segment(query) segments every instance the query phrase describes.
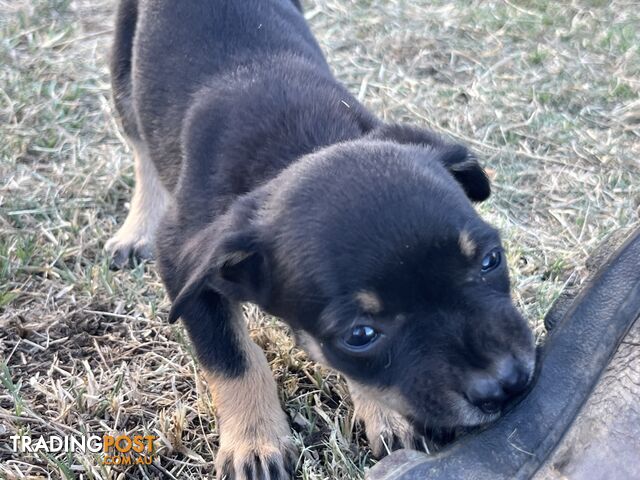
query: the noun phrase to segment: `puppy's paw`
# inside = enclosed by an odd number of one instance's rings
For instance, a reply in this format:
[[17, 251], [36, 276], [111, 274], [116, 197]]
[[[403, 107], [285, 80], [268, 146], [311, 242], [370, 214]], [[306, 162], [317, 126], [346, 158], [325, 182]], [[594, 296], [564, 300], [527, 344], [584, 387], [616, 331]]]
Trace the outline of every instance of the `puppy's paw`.
[[364, 422], [366, 434], [371, 449], [374, 455], [378, 458], [382, 458], [392, 451], [402, 448], [414, 449], [418, 449], [422, 446], [423, 438], [416, 432], [414, 427], [402, 416], [394, 412], [383, 412], [379, 409], [375, 412], [370, 411], [368, 415], [359, 415], [358, 417]]
[[153, 259], [153, 236], [145, 229], [131, 227], [126, 224], [110, 239], [106, 243], [104, 248], [111, 257], [110, 266], [113, 269], [121, 269], [125, 267], [129, 264], [131, 257], [140, 261]]
[[355, 417], [364, 423], [366, 435], [371, 449], [375, 457], [380, 458], [397, 449], [402, 448], [418, 449], [422, 447], [424, 440], [422, 436], [417, 433], [413, 425], [401, 415], [381, 405], [373, 399], [364, 398], [360, 395], [353, 395], [355, 407]]
[[253, 436], [233, 437], [222, 433], [218, 453], [215, 461], [218, 480], [288, 480], [293, 479], [297, 455], [294, 444], [288, 435], [283, 436], [273, 435], [266, 436], [258, 434]]

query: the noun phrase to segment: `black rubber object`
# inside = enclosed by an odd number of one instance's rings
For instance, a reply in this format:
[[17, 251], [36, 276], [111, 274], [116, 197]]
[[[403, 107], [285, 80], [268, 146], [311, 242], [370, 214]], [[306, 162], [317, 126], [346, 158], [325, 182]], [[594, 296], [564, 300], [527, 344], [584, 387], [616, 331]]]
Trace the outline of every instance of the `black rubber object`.
[[[578, 418], [590, 409], [590, 423], [609, 422], [616, 417], [616, 412], [601, 412], [599, 402], [589, 401], [594, 390], [615, 354], [614, 382], [621, 383], [621, 377], [631, 377], [631, 388], [625, 385], [621, 394], [609, 392], [607, 385], [600, 389], [598, 395], [611, 397], [604, 402], [626, 405], [622, 439], [616, 439], [617, 445], [630, 442], [635, 450], [640, 428], [638, 355], [640, 346], [635, 339], [640, 328], [640, 271], [640, 230], [636, 230], [601, 266], [561, 316], [553, 321], [554, 325], [539, 353], [538, 368], [534, 382], [529, 392], [499, 420], [484, 430], [467, 436], [434, 455], [408, 450], [395, 451], [371, 469], [366, 476], [367, 480], [461, 480], [555, 478], [569, 478], [564, 475], [549, 474], [552, 456], [557, 461], [559, 446]], [[569, 477], [582, 479], [601, 478], [640, 478], [640, 450], [635, 460], [627, 454], [617, 458], [615, 451], [605, 458], [604, 465], [595, 466], [591, 473], [583, 472]], [[589, 424], [582, 421], [580, 448], [590, 441]], [[609, 428], [611, 436], [620, 435], [620, 431]], [[633, 333], [620, 345], [633, 326]], [[617, 353], [619, 345], [625, 354]], [[589, 407], [580, 411], [589, 402]]]

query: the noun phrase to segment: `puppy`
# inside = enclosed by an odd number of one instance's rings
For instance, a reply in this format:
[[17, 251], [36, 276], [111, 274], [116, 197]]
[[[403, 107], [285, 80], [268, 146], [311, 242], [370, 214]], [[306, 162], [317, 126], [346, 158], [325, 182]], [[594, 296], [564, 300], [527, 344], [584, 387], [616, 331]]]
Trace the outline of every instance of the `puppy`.
[[525, 388], [535, 366], [532, 334], [511, 301], [507, 269], [498, 232], [479, 217], [471, 204], [488, 198], [491, 185], [477, 160], [464, 146], [444, 141], [435, 134], [413, 126], [382, 123], [335, 80], [295, 0], [122, 0], [119, 6], [111, 67], [114, 99], [124, 131], [135, 155], [136, 186], [129, 214], [118, 234], [106, 244], [116, 266], [125, 265], [130, 255], [149, 256], [154, 241], [159, 270], [172, 302], [169, 321], [182, 319], [211, 388], [219, 417], [220, 445], [216, 461], [218, 477], [289, 479], [295, 460], [287, 423], [264, 355], [248, 336], [240, 305], [247, 301], [284, 320], [313, 358], [343, 373], [349, 383], [355, 405], [375, 454], [384, 454], [384, 443], [410, 447], [425, 428], [479, 425], [497, 418], [505, 401]]

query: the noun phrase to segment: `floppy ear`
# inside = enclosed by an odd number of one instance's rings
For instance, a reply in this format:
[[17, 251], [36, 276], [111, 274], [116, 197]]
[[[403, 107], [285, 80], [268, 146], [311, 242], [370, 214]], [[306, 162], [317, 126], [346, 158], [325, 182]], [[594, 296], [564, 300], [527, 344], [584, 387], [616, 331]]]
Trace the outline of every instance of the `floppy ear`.
[[431, 148], [436, 157], [448, 170], [462, 187], [471, 201], [478, 202], [486, 200], [490, 195], [491, 191], [489, 179], [473, 154], [464, 146], [460, 144], [451, 144], [444, 141], [440, 136], [433, 132], [409, 125], [395, 124], [384, 124], [375, 128], [368, 133], [367, 138], [392, 141], [402, 144], [410, 144], [427, 146]]
[[475, 202], [480, 202], [485, 200], [490, 196], [491, 190], [490, 182], [488, 176], [475, 157], [465, 146], [458, 144], [451, 144], [444, 146], [437, 150], [438, 158], [463, 188], [469, 199]]
[[205, 297], [217, 304], [221, 297], [236, 302], [251, 302], [260, 305], [266, 303], [270, 290], [270, 278], [267, 258], [263, 249], [259, 246], [254, 233], [250, 231], [233, 231], [230, 226], [220, 231], [215, 224], [202, 231], [189, 241], [181, 258], [182, 262], [177, 268], [191, 270], [182, 278], [188, 278], [174, 299], [169, 315], [169, 322], [174, 323], [190, 304]]

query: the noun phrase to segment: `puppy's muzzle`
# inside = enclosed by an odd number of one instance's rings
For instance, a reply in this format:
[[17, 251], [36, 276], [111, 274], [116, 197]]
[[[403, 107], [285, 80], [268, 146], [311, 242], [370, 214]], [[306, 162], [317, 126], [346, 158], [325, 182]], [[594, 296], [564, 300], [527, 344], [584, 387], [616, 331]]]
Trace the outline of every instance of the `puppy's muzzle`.
[[494, 414], [500, 412], [505, 404], [511, 399], [525, 390], [531, 379], [533, 368], [510, 355], [499, 360], [491, 371], [486, 370], [473, 372], [468, 378], [464, 392], [466, 399], [485, 414]]

